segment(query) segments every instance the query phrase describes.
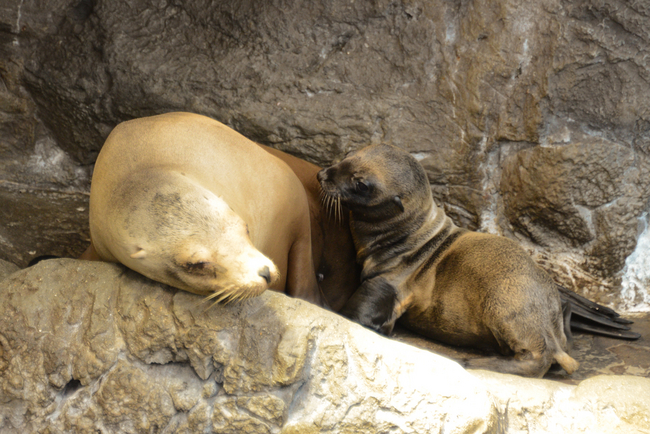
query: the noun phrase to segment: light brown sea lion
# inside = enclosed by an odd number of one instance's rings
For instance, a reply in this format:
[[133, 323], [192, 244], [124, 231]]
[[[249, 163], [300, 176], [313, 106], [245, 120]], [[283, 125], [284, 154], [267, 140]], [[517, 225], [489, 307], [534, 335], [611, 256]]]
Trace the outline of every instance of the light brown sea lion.
[[271, 147], [260, 145], [264, 149], [283, 161], [292, 169], [303, 185], [308, 199], [311, 224], [311, 235], [313, 259], [319, 285], [323, 294], [332, 310], [337, 311], [341, 309], [359, 285], [361, 268], [356, 262], [356, 252], [350, 231], [348, 214], [342, 213], [327, 213], [328, 208], [322, 206], [322, 193], [320, 185], [317, 179], [317, 174], [322, 168], [316, 165]]
[[513, 241], [503, 237], [460, 229], [434, 204], [426, 173], [414, 157], [397, 147], [386, 145], [374, 145], [348, 155], [343, 161], [319, 173], [318, 178], [325, 193], [344, 204], [351, 213], [351, 228], [357, 251], [357, 259], [363, 266], [361, 285], [342, 310], [342, 314], [368, 327], [389, 334], [398, 318], [407, 328], [432, 338], [449, 344], [499, 350], [505, 357], [487, 357], [468, 361], [468, 367], [488, 369], [527, 376], [542, 376], [556, 360], [570, 375], [579, 364], [566, 353], [568, 347], [562, 306], [558, 292], [549, 276], [535, 264], [526, 252]]
[[257, 295], [269, 287], [320, 305], [325, 305], [316, 281], [312, 257], [309, 212], [305, 192], [299, 180], [287, 165], [235, 131], [208, 117], [189, 113], [169, 113], [120, 123], [110, 134], [97, 159], [91, 184], [90, 205], [91, 247], [81, 258], [119, 262], [150, 278], [184, 290], [219, 299], [238, 299]]

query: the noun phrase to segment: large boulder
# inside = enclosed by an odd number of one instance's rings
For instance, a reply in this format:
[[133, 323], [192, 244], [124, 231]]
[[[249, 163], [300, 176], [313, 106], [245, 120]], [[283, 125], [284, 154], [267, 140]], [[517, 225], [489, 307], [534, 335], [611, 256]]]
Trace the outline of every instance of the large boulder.
[[[27, 192], [8, 203], [33, 200], [33, 189], [86, 193], [92, 165], [107, 134], [121, 120], [174, 110], [192, 111], [212, 116], [251, 138], [324, 165], [367, 143], [388, 142], [412, 151], [427, 169], [435, 197], [460, 225], [503, 234], [520, 240], [559, 281], [592, 298], [631, 310], [650, 309], [649, 276], [645, 271], [650, 244], [647, 213], [650, 184], [646, 178], [650, 156], [650, 10], [644, 2], [590, 0], [396, 1], [392, 0], [311, 2], [278, 0], [173, 2], [163, 1], [116, 2], [88, 0], [8, 0], [0, 8], [0, 191], [10, 187]], [[80, 238], [87, 238], [87, 227], [80, 218], [81, 237], [42, 238], [36, 218], [1, 214], [0, 256], [23, 265], [34, 255], [46, 253], [81, 253]], [[20, 220], [38, 229], [27, 233], [9, 224]]]
[[380, 336], [342, 318], [307, 303], [269, 291], [255, 299], [226, 306], [208, 304], [201, 297], [154, 282], [118, 265], [72, 260], [49, 260], [0, 280], [0, 429], [1, 433], [70, 432], [280, 433], [341, 432], [371, 433], [384, 432], [407, 433], [443, 432], [455, 433], [496, 433], [498, 412], [485, 387], [454, 362]]
[[240, 303], [213, 306], [201, 297], [154, 282], [118, 265], [65, 259], [48, 260], [0, 278], [0, 431], [4, 434], [90, 432], [115, 433], [350, 433], [516, 433], [579, 432], [618, 434], [644, 433], [650, 419], [650, 378], [600, 375], [573, 385], [481, 371], [467, 372], [451, 360], [383, 337], [311, 304], [268, 291], [259, 297]]

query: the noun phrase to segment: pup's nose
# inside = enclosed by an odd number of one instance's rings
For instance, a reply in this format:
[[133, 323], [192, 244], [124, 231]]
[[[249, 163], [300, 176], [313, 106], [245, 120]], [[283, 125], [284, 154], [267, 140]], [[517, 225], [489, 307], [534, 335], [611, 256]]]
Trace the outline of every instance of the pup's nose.
[[265, 266], [257, 272], [260, 277], [263, 277], [267, 283], [268, 285], [271, 281], [271, 277], [270, 270], [268, 266]]
[[327, 172], [326, 174], [327, 169], [321, 169], [317, 174], [317, 180], [321, 183], [327, 180], [328, 179]]

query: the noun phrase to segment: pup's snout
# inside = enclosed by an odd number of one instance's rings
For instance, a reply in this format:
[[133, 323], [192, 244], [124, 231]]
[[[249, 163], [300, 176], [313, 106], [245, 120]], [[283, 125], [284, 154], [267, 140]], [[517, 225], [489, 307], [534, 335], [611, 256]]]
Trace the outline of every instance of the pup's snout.
[[328, 169], [322, 169], [318, 172], [317, 177], [317, 179], [321, 184], [328, 179], [327, 173], [326, 173]]

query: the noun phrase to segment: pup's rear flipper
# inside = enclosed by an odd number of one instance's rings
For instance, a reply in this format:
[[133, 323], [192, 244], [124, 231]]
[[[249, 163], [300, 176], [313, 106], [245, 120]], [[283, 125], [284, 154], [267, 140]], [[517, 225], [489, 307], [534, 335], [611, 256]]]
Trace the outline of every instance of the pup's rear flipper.
[[579, 366], [579, 363], [565, 352], [563, 351], [559, 351], [554, 354], [554, 358], [567, 373], [567, 374], [571, 374], [577, 370]]
[[549, 357], [527, 358], [519, 358], [504, 356], [496, 356], [464, 360], [463, 366], [467, 369], [483, 369], [508, 374], [519, 375], [529, 377], [534, 377], [541, 378], [549, 369], [553, 361]]
[[615, 311], [607, 307], [595, 303], [560, 285], [556, 284], [556, 287], [560, 294], [563, 304], [568, 302], [571, 306], [571, 317], [570, 324], [571, 330], [579, 330], [614, 338], [634, 340], [638, 339], [641, 335], [639, 333], [631, 332], [627, 324], [632, 324], [633, 322], [623, 318]]
[[[509, 374], [540, 378], [547, 372], [554, 360], [546, 356], [533, 357], [529, 352], [526, 355], [518, 358], [514, 357], [501, 356], [487, 357], [472, 359], [466, 359], [463, 364], [466, 369], [482, 369]], [[568, 374], [572, 374], [579, 367], [579, 363], [562, 350], [552, 356]]]

